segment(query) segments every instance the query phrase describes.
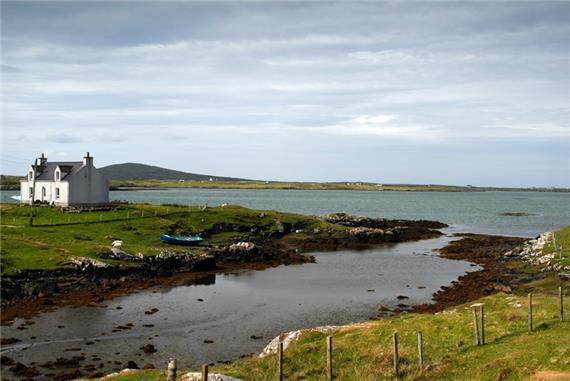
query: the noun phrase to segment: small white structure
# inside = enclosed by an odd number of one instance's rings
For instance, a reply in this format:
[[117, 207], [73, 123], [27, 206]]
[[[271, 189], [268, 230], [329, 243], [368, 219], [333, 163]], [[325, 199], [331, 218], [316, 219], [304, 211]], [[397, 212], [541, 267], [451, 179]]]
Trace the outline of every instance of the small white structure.
[[49, 162], [43, 153], [36, 160], [29, 169], [25, 179], [21, 179], [21, 202], [28, 204], [39, 202], [65, 207], [72, 206], [90, 206], [103, 205], [109, 203], [109, 181], [93, 165], [93, 158], [88, 152], [81, 162]]

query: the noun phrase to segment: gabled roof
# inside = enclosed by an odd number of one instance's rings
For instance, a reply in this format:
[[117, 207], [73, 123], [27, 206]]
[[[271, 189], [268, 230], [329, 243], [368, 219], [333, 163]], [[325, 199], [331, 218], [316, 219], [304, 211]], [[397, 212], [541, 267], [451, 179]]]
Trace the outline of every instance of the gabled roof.
[[82, 160], [77, 162], [47, 162], [42, 166], [37, 168], [38, 172], [41, 172], [37, 178], [36, 176], [36, 181], [53, 181], [55, 178], [55, 169], [59, 166], [62, 172], [61, 181], [62, 181], [76, 173], [83, 165]]

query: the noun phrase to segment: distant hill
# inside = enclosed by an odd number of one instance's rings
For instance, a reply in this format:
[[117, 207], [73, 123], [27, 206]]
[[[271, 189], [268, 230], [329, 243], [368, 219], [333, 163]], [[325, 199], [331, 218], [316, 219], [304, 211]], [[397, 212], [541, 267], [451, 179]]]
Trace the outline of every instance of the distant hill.
[[207, 181], [211, 178], [217, 181], [244, 181], [245, 179], [190, 173], [137, 163], [124, 163], [122, 164], [115, 164], [100, 168], [98, 169], [110, 180], [125, 180], [129, 181], [140, 180], [179, 180], [202, 181]]

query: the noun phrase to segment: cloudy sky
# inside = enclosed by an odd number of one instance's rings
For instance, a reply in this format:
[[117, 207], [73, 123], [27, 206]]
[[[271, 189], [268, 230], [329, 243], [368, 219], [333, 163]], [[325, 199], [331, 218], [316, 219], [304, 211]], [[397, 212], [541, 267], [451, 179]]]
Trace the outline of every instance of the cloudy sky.
[[570, 2], [387, 2], [127, 2], [2, 2], [2, 7], [2, 173], [22, 174], [38, 152], [45, 152], [50, 160], [78, 160], [87, 150], [93, 153], [97, 166], [126, 162], [139, 162], [192, 172], [259, 179], [312, 181], [370, 181], [386, 183], [431, 183], [512, 186], [570, 186]]

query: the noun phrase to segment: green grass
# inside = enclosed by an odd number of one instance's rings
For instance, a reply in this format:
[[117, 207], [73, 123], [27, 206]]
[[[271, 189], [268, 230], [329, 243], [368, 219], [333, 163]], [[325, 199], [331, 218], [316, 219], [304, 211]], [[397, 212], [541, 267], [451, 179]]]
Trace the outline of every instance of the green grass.
[[[565, 266], [570, 266], [570, 226], [567, 226], [555, 232], [554, 233], [556, 244], [558, 249], [562, 251], [562, 259], [561, 263]], [[552, 253], [555, 251], [554, 246], [550, 241], [543, 250], [544, 253]], [[559, 257], [558, 254], [554, 257], [558, 260]]]
[[111, 182], [112, 188], [123, 187], [166, 188], [213, 188], [236, 189], [287, 189], [310, 190], [345, 190], [368, 191], [392, 191], [457, 192], [498, 191], [557, 191], [566, 192], [570, 190], [565, 188], [500, 188], [444, 185], [428, 184], [383, 184], [364, 182], [291, 182], [267, 181], [188, 181], [164, 180], [150, 180], [140, 180], [130, 181], [116, 180]]
[[[555, 294], [536, 294], [533, 300], [535, 332], [527, 332], [526, 298], [497, 294], [478, 300], [485, 305], [486, 346], [474, 346], [469, 305], [458, 306], [436, 315], [426, 314], [410, 314], [366, 323], [352, 327], [348, 327], [333, 335], [334, 359], [334, 368], [337, 380], [482, 380], [524, 380], [539, 370], [570, 371], [570, 321], [559, 322], [557, 299]], [[284, 353], [284, 370], [287, 380], [326, 380], [325, 334], [305, 333], [300, 340], [290, 345]], [[227, 365], [211, 367], [211, 371], [242, 378], [249, 381], [275, 380], [276, 356], [261, 359], [252, 357]], [[400, 378], [395, 377], [392, 372], [392, 332], [399, 332], [399, 350], [402, 361]], [[417, 365], [417, 335], [418, 330], [423, 333], [426, 370], [420, 372]], [[146, 380], [162, 380], [165, 375], [156, 371], [135, 373]], [[114, 381], [134, 379], [121, 376], [109, 379]], [[513, 307], [514, 302], [520, 303], [521, 307]]]
[[225, 188], [248, 189], [293, 189], [316, 190], [350, 190], [373, 191], [448, 191], [452, 192], [463, 191], [474, 191], [478, 188], [441, 185], [416, 185], [384, 184], [353, 182], [337, 182], [331, 183], [309, 182], [288, 182], [266, 181], [185, 181], [159, 180], [147, 180], [125, 181], [116, 180], [111, 183], [111, 187], [141, 187], [174, 188]]
[[316, 228], [332, 230], [340, 230], [345, 228], [318, 220], [317, 218], [295, 214], [256, 210], [233, 206], [207, 208], [203, 210], [195, 206], [122, 205], [118, 210], [101, 212], [97, 211], [72, 214], [63, 213], [59, 208], [33, 207], [34, 226], [29, 227], [29, 218], [30, 206], [5, 204], [0, 206], [1, 230], [0, 252], [1, 256], [1, 274], [6, 275], [14, 274], [18, 270], [48, 270], [65, 266], [70, 256], [83, 256], [101, 259], [99, 254], [109, 248], [113, 240], [120, 239], [124, 241], [124, 250], [132, 254], [156, 255], [163, 249], [177, 250], [177, 247], [167, 246], [160, 242], [160, 234], [166, 232], [169, 225], [177, 224], [179, 234], [195, 234], [203, 232], [212, 232], [217, 224], [232, 225], [236, 231], [216, 233], [210, 233], [199, 247], [193, 247], [188, 250], [199, 253], [209, 246], [233, 243], [241, 235], [256, 227], [268, 232], [277, 230], [276, 221], [294, 224], [308, 230]]

